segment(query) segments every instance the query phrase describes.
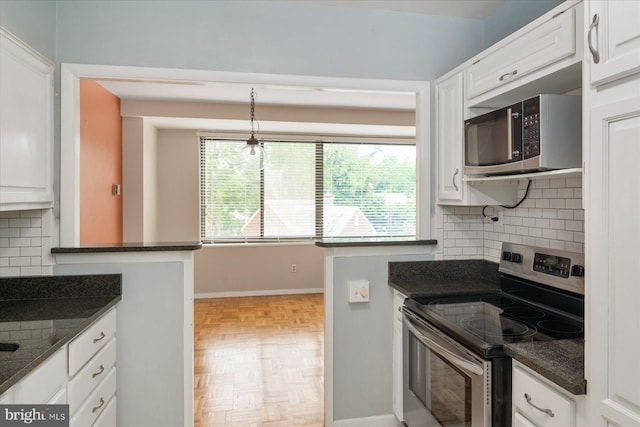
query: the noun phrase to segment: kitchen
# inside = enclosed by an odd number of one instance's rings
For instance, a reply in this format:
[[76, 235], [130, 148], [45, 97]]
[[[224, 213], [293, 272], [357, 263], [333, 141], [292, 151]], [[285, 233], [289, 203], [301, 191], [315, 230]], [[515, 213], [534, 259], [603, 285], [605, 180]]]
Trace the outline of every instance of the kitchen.
[[[399, 15], [353, 10], [341, 14], [342, 24], [334, 22], [333, 10], [318, 8], [313, 11], [321, 13], [334, 30], [330, 35], [318, 28], [318, 35], [298, 42], [278, 40], [278, 27], [285, 16], [304, 14], [304, 9], [295, 6], [255, 4], [253, 10], [271, 16], [273, 20], [258, 21], [261, 26], [268, 25], [273, 26], [270, 31], [262, 31], [277, 39], [264, 41], [268, 46], [247, 43], [247, 35], [239, 34], [222, 21], [207, 23], [227, 30], [221, 40], [212, 40], [200, 26], [184, 25], [185, 39], [175, 39], [162, 28], [145, 19], [147, 11], [133, 8], [127, 15], [108, 16], [116, 10], [107, 8], [99, 12], [90, 5], [79, 2], [61, 2], [46, 5], [35, 2], [2, 2], [2, 23], [58, 63], [84, 63], [168, 67], [309, 75], [339, 76], [360, 78], [409, 79], [434, 81], [485, 48], [490, 46], [535, 17], [526, 20], [515, 12], [519, 2], [509, 2], [502, 13], [513, 13], [512, 19], [506, 21], [502, 15], [495, 15], [484, 24], [476, 20]], [[528, 237], [561, 241], [567, 249], [577, 251], [585, 242], [588, 256], [590, 250], [605, 250], [588, 245], [590, 241], [603, 242], [607, 239], [602, 228], [584, 227], [578, 200], [582, 199], [582, 180], [579, 175], [534, 181], [530, 202], [535, 201], [536, 207], [523, 205], [522, 209], [541, 209], [528, 217], [504, 211], [496, 214], [503, 217], [497, 222], [484, 222], [478, 205], [454, 206], [465, 204], [464, 200], [451, 202], [444, 208], [435, 208], [437, 193], [433, 190], [434, 229], [431, 235], [441, 245], [434, 251], [444, 257], [483, 257], [496, 262], [499, 258], [499, 243], [524, 231], [518, 227], [527, 227]], [[344, 271], [341, 276], [333, 276], [333, 282], [359, 278], [388, 257], [402, 257], [425, 258], [433, 256], [411, 248], [388, 250], [389, 254], [383, 249], [353, 250], [334, 248], [336, 262], [346, 264], [337, 266], [336, 272]], [[367, 377], [375, 379], [371, 387], [357, 390], [361, 406], [356, 411], [336, 413], [335, 420], [364, 417], [390, 413], [390, 396], [373, 396], [374, 390], [391, 384], [390, 375], [369, 375], [379, 371], [380, 363], [374, 364], [369, 370], [356, 374], [355, 383]], [[607, 91], [600, 90], [582, 97], [602, 103], [598, 97], [610, 96], [625, 100], [636, 87], [632, 78], [624, 77], [621, 85], [612, 84], [613, 79], [606, 74], [593, 79]], [[381, 304], [377, 313], [370, 313], [375, 325], [380, 324], [379, 316], [386, 312], [391, 319], [390, 297], [376, 289], [386, 285], [386, 273], [382, 268], [371, 281], [373, 289], [372, 303]], [[44, 240], [43, 247], [57, 246], [55, 222], [65, 220], [56, 213], [46, 209], [42, 218], [41, 235]], [[590, 196], [584, 198], [586, 217], [602, 208], [600, 192], [604, 189], [594, 175]], [[246, 27], [242, 14], [233, 15], [234, 6], [228, 2], [208, 15], [215, 17], [226, 12], [232, 16], [239, 16], [237, 28]], [[42, 250], [41, 274], [51, 273], [52, 260], [48, 250]], [[343, 401], [357, 408], [359, 403], [342, 399], [354, 393], [334, 387], [336, 402]], [[598, 274], [598, 283], [610, 283], [606, 273], [587, 263], [587, 274]], [[369, 46], [373, 49], [356, 65], [350, 58], [353, 52], [360, 51], [362, 46]], [[477, 195], [474, 189], [488, 184], [474, 185], [457, 181], [454, 185], [468, 189], [463, 197]], [[188, 43], [189, 37], [199, 42], [194, 43], [194, 51], [186, 58], [180, 52], [183, 43]], [[273, 53], [269, 46], [284, 43], [280, 59], [267, 56]], [[544, 218], [545, 209], [562, 210], [563, 218]], [[632, 395], [622, 393], [603, 404], [617, 401], [635, 401]], [[402, 28], [407, 28], [407, 19], [420, 36], [411, 39]], [[360, 330], [357, 322], [352, 328], [339, 329], [348, 335], [356, 336]], [[382, 349], [381, 357], [383, 367], [391, 359], [391, 351]], [[162, 9], [157, 13], [165, 17], [185, 11]], [[153, 43], [141, 39], [138, 34], [153, 34]], [[376, 34], [376, 23], [391, 31]], [[554, 238], [541, 235], [548, 229], [556, 230]], [[597, 151], [584, 160], [604, 158]], [[363, 351], [364, 355], [381, 350], [379, 346]], [[391, 340], [391, 321], [384, 330]], [[595, 112], [609, 118], [605, 107]], [[112, 29], [109, 22], [119, 22], [118, 31]], [[443, 51], [443, 34], [447, 35], [447, 49]], [[354, 316], [348, 308], [338, 315]], [[197, 18], [198, 12], [192, 12], [187, 23]], [[101, 27], [104, 33], [94, 33], [91, 27]], [[323, 60], [326, 53], [331, 51], [332, 61]], [[586, 40], [586, 28], [578, 27], [585, 32], [577, 40]], [[371, 264], [361, 258], [373, 255], [379, 258], [370, 259]], [[305, 60], [292, 61], [294, 52]], [[589, 14], [585, 22], [591, 24], [594, 14]], [[520, 182], [519, 197], [524, 193], [524, 185]], [[301, 27], [297, 30], [302, 34], [310, 29]], [[616, 211], [615, 215], [624, 215], [628, 210]], [[198, 37], [204, 37], [210, 44], [200, 42]], [[594, 288], [593, 292], [604, 292], [605, 288]], [[626, 68], [633, 70], [638, 68], [632, 63]], [[605, 217], [595, 216], [593, 220], [603, 221]], [[368, 400], [369, 396], [375, 397], [375, 404]], [[592, 130], [586, 129], [583, 134], [593, 134]], [[621, 425], [627, 425], [627, 421], [615, 421]], [[589, 49], [584, 49], [585, 63]], [[593, 411], [600, 411], [594, 401]], [[218, 50], [209, 50], [209, 46], [217, 46]], [[582, 73], [582, 79], [588, 78], [588, 73]], [[601, 301], [604, 295], [594, 294]], [[33, 22], [34, 17], [39, 19], [36, 26]], [[336, 366], [343, 371], [349, 367]], [[52, 18], [57, 12], [58, 16], [57, 21]], [[589, 6], [600, 7], [598, 2]], [[35, 270], [26, 274], [39, 274]], [[396, 49], [400, 44], [406, 49]], [[436, 165], [435, 155], [430, 155]], [[436, 56], [440, 61], [431, 61]], [[438, 181], [449, 183], [449, 179]], [[376, 295], [383, 299], [376, 301]], [[435, 132], [434, 121], [431, 127]], [[629, 27], [633, 29], [633, 20]]]

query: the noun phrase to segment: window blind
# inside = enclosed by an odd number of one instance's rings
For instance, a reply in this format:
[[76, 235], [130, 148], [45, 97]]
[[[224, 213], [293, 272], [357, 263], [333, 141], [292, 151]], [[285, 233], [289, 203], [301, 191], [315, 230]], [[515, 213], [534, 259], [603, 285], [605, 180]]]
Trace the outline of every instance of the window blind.
[[265, 170], [260, 171], [243, 161], [240, 151], [245, 145], [244, 141], [223, 140], [201, 136], [201, 236], [204, 241], [229, 240], [272, 240], [319, 237], [390, 236], [415, 235], [416, 223], [415, 191], [416, 185], [415, 158], [415, 145], [399, 145], [281, 141], [262, 141], [266, 154]]

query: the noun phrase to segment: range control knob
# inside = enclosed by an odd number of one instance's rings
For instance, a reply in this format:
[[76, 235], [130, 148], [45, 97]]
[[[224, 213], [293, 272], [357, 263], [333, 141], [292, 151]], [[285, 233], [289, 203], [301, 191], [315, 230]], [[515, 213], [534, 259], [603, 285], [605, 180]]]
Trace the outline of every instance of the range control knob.
[[502, 260], [509, 261], [511, 261], [511, 257], [512, 253], [507, 251], [503, 251], [502, 254]]
[[579, 277], [583, 277], [584, 275], [584, 266], [580, 265], [573, 265], [571, 269], [571, 276]]
[[512, 253], [511, 256], [511, 262], [517, 263], [521, 263], [522, 261], [522, 255], [518, 253]]

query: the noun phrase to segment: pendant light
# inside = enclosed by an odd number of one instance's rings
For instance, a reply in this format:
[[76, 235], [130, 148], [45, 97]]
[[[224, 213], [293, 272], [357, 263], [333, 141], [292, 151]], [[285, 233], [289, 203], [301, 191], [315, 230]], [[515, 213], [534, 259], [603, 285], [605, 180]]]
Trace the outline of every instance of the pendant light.
[[266, 155], [263, 144], [261, 144], [255, 136], [254, 124], [255, 120], [255, 92], [252, 87], [250, 94], [250, 111], [251, 133], [247, 141], [245, 146], [242, 150], [242, 154], [249, 167], [256, 167], [260, 170], [264, 169], [266, 159]]

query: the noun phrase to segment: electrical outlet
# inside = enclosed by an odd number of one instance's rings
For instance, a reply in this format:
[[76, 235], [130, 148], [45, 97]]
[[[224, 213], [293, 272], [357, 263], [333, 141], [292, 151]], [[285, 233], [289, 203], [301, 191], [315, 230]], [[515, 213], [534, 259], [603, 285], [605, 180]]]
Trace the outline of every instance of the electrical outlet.
[[369, 302], [370, 295], [369, 290], [369, 280], [348, 280], [347, 283], [348, 292], [349, 294], [348, 299], [349, 303], [360, 303]]
[[295, 264], [291, 264], [291, 272], [293, 273], [297, 273], [297, 265]]

